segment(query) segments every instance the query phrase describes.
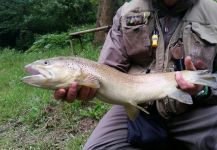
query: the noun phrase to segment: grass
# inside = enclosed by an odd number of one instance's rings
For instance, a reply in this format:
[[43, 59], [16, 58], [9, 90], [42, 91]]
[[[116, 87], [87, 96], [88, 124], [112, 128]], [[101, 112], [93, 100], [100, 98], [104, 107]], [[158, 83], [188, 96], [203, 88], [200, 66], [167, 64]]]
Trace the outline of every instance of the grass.
[[[53, 99], [53, 91], [44, 90], [28, 86], [21, 82], [20, 79], [26, 74], [23, 69], [25, 65], [39, 59], [57, 56], [72, 56], [72, 51], [68, 48], [64, 48], [58, 49], [25, 53], [20, 53], [16, 51], [7, 49], [0, 51], [0, 96], [0, 149], [31, 149], [35, 150], [40, 149], [81, 149], [87, 138], [99, 120], [108, 109], [110, 106], [97, 100], [92, 101], [84, 104], [78, 100], [72, 104], [69, 104], [57, 101]], [[99, 53], [98, 48], [94, 46], [89, 42], [84, 45], [85, 49], [81, 52], [79, 44], [75, 47], [79, 56], [95, 60], [97, 60]]]

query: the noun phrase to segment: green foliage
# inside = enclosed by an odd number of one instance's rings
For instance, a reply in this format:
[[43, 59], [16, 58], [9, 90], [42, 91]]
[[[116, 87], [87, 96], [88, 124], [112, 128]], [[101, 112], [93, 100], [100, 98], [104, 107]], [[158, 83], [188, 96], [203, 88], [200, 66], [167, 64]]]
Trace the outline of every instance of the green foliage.
[[18, 0], [1, 0], [0, 9], [0, 18], [1, 22], [0, 27], [0, 32], [1, 34], [9, 32], [11, 32], [13, 33], [20, 29], [23, 24], [25, 14], [26, 16], [27, 14], [27, 13], [26, 9], [29, 3], [28, 1]]
[[[57, 48], [55, 45], [54, 48], [41, 51], [40, 50], [27, 53], [22, 53], [9, 49], [0, 50], [0, 87], [2, 87], [0, 91], [0, 115], [0, 126], [1, 130], [0, 135], [0, 149], [81, 149], [90, 133], [95, 126], [93, 122], [98, 122], [94, 119], [99, 119], [105, 112], [109, 106], [95, 100], [90, 103], [84, 105], [80, 101], [76, 101], [72, 104], [63, 103], [53, 100], [53, 91], [35, 88], [22, 83], [20, 80], [26, 74], [23, 69], [25, 65], [39, 59], [58, 56], [71, 56], [72, 53], [70, 49], [64, 46], [63, 48]], [[75, 43], [76, 51], [79, 56], [95, 60], [97, 60], [99, 53], [99, 49], [91, 44], [91, 42], [87, 42], [84, 44], [85, 50], [82, 50], [79, 43]], [[41, 46], [41, 47], [45, 46], [49, 43], [55, 44], [61, 46], [61, 40], [68, 36], [65, 32], [59, 35], [55, 34], [47, 35], [37, 38], [45, 40]]]
[[50, 50], [60, 48], [60, 49], [65, 47], [69, 46], [68, 35], [67, 33], [64, 33], [60, 34], [49, 34], [38, 37], [38, 38], [29, 49], [27, 52], [37, 51], [40, 52], [38, 51]]
[[66, 31], [70, 26], [79, 24], [90, 23], [95, 22], [96, 6], [91, 3], [90, 1], [80, 0], [73, 0], [75, 1], [67, 0], [55, 0], [51, 1], [47, 0], [43, 0], [39, 2], [36, 0], [34, 0], [33, 10], [31, 11], [31, 15], [27, 16], [25, 22], [30, 29], [34, 31], [41, 32]]
[[84, 142], [85, 142], [88, 137], [90, 133], [84, 133], [86, 134], [82, 134], [72, 138], [73, 139], [70, 139], [69, 143], [66, 148], [66, 150], [82, 150]]
[[81, 109], [80, 111], [81, 115], [86, 117], [90, 117], [94, 119], [99, 120], [101, 117], [102, 119], [102, 117], [110, 107], [110, 105], [106, 104], [102, 105], [102, 102], [98, 101], [94, 101], [94, 103], [93, 107], [90, 107], [86, 109]]
[[20, 30], [25, 29], [23, 28], [24, 24], [24, 16], [28, 15], [28, 11], [27, 10], [29, 2], [26, 0], [1, 0], [0, 7], [0, 21], [1, 19], [0, 26], [0, 46], [14, 46], [16, 45], [16, 41], [19, 36]]
[[[51, 50], [59, 48], [59, 49], [67, 47], [68, 49], [70, 45], [69, 39], [70, 41], [69, 34], [66, 32], [64, 32], [60, 34], [57, 33], [53, 34], [48, 34], [40, 36], [37, 37], [35, 42], [32, 45], [27, 51], [28, 52], [39, 52]], [[92, 32], [81, 37], [82, 43], [80, 43], [78, 39], [73, 39], [73, 45], [76, 47], [73, 49], [80, 49], [80, 47], [78, 46], [82, 46], [80, 44], [84, 45], [84, 49], [92, 40], [93, 42], [93, 36]], [[69, 32], [73, 33], [75, 32], [82, 31], [87, 29], [92, 28], [95, 26], [93, 25], [81, 25], [83, 26], [75, 27], [71, 28]]]
[[90, 2], [94, 5], [98, 5], [99, 4], [99, 0], [90, 0]]
[[[39, 0], [1, 0], [0, 7], [0, 42], [0, 47], [11, 47], [23, 51], [27, 50], [32, 44], [35, 40], [35, 36], [39, 34], [58, 33], [65, 32], [71, 28], [75, 26], [79, 26], [83, 24], [92, 24], [96, 22], [96, 16], [99, 0]], [[115, 1], [116, 9], [122, 4], [123, 4], [125, 0], [119, 0]]]
[[29, 30], [26, 30], [22, 29], [24, 30], [20, 30], [18, 37], [16, 39], [16, 45], [17, 49], [22, 50], [22, 51], [27, 49], [31, 46], [34, 41], [35, 37], [34, 38], [34, 34], [33, 32]]
[[[1, 0], [0, 7], [0, 43], [0, 47], [8, 47], [15, 48], [21, 51], [24, 51], [31, 47], [35, 39], [38, 35], [65, 32], [72, 28], [76, 26], [80, 26], [84, 24], [92, 24], [96, 22], [96, 18], [97, 8], [99, 4], [99, 0], [39, 0]], [[123, 4], [125, 0], [119, 0], [115, 1], [116, 9], [122, 4]]]
[[15, 47], [21, 50], [25, 50], [29, 48], [34, 41], [35, 40], [34, 36], [37, 34], [51, 33], [58, 32], [66, 31], [73, 26], [80, 24], [90, 23], [94, 23], [96, 19], [97, 4], [95, 1], [77, 0], [71, 1], [73, 0], [52, 0], [54, 1], [46, 0], [1, 0], [0, 7], [0, 21], [1, 19], [0, 26], [0, 46], [8, 46]]

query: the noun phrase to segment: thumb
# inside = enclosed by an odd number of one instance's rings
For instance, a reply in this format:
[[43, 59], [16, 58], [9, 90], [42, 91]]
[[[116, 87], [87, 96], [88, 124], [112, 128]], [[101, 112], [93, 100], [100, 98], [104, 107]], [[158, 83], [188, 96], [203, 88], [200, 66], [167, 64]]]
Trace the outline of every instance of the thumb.
[[185, 59], [185, 64], [186, 70], [190, 70], [195, 71], [196, 69], [194, 65], [190, 56], [187, 56]]

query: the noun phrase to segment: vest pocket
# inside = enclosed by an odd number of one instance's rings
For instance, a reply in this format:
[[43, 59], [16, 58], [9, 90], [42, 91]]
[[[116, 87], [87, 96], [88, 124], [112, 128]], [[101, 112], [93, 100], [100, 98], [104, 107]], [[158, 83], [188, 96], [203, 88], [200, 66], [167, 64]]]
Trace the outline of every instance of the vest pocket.
[[193, 41], [192, 49], [190, 53], [190, 55], [195, 66], [198, 69], [204, 70], [205, 69], [212, 70], [213, 61], [215, 56], [215, 46], [212, 46], [214, 45], [209, 43], [205, 41], [204, 41], [199, 38], [193, 32], [193, 37], [194, 43]]
[[130, 59], [139, 61], [139, 60], [143, 59], [143, 61], [149, 61], [150, 58], [153, 54], [151, 47], [150, 49], [151, 41], [149, 35], [149, 29], [147, 25], [145, 24], [140, 24], [142, 25], [130, 26], [125, 26], [123, 29], [123, 38], [126, 50], [127, 50], [127, 53], [130, 58]]
[[[216, 39], [213, 40], [214, 37], [213, 32], [215, 32], [217, 31], [217, 27], [216, 30], [214, 27], [210, 26], [202, 25], [198, 23], [193, 22], [191, 26], [191, 30], [189, 30], [187, 31], [189, 35], [187, 39], [185, 40], [188, 40], [187, 44], [185, 47], [186, 50], [187, 48], [187, 52], [186, 54], [191, 56], [193, 62], [196, 68], [201, 70], [206, 69], [210, 70], [210, 72], [213, 68], [213, 64], [214, 58], [216, 54], [216, 50], [217, 36], [216, 34]], [[211, 29], [212, 27], [212, 31]]]

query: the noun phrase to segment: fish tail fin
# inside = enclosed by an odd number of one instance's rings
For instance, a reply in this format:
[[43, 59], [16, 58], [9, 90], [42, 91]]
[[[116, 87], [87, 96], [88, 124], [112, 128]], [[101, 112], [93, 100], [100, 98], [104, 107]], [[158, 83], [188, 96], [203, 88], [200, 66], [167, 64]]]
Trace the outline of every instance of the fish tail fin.
[[[196, 71], [190, 71], [189, 70], [190, 74], [186, 74], [186, 76], [184, 76], [185, 79], [191, 83], [201, 85], [208, 86], [216, 89], [217, 87], [217, 74], [213, 74], [208, 72], [208, 70], [198, 70]], [[168, 98], [169, 97], [178, 101], [182, 103], [189, 104], [193, 104], [192, 97], [187, 93], [179, 89], [175, 88], [174, 89], [170, 89], [170, 93], [168, 94]]]
[[210, 73], [206, 70], [200, 70], [198, 71], [194, 71], [193, 74], [193, 82], [191, 83], [202, 85], [211, 87], [216, 89], [217, 87], [217, 74], [212, 74]]

